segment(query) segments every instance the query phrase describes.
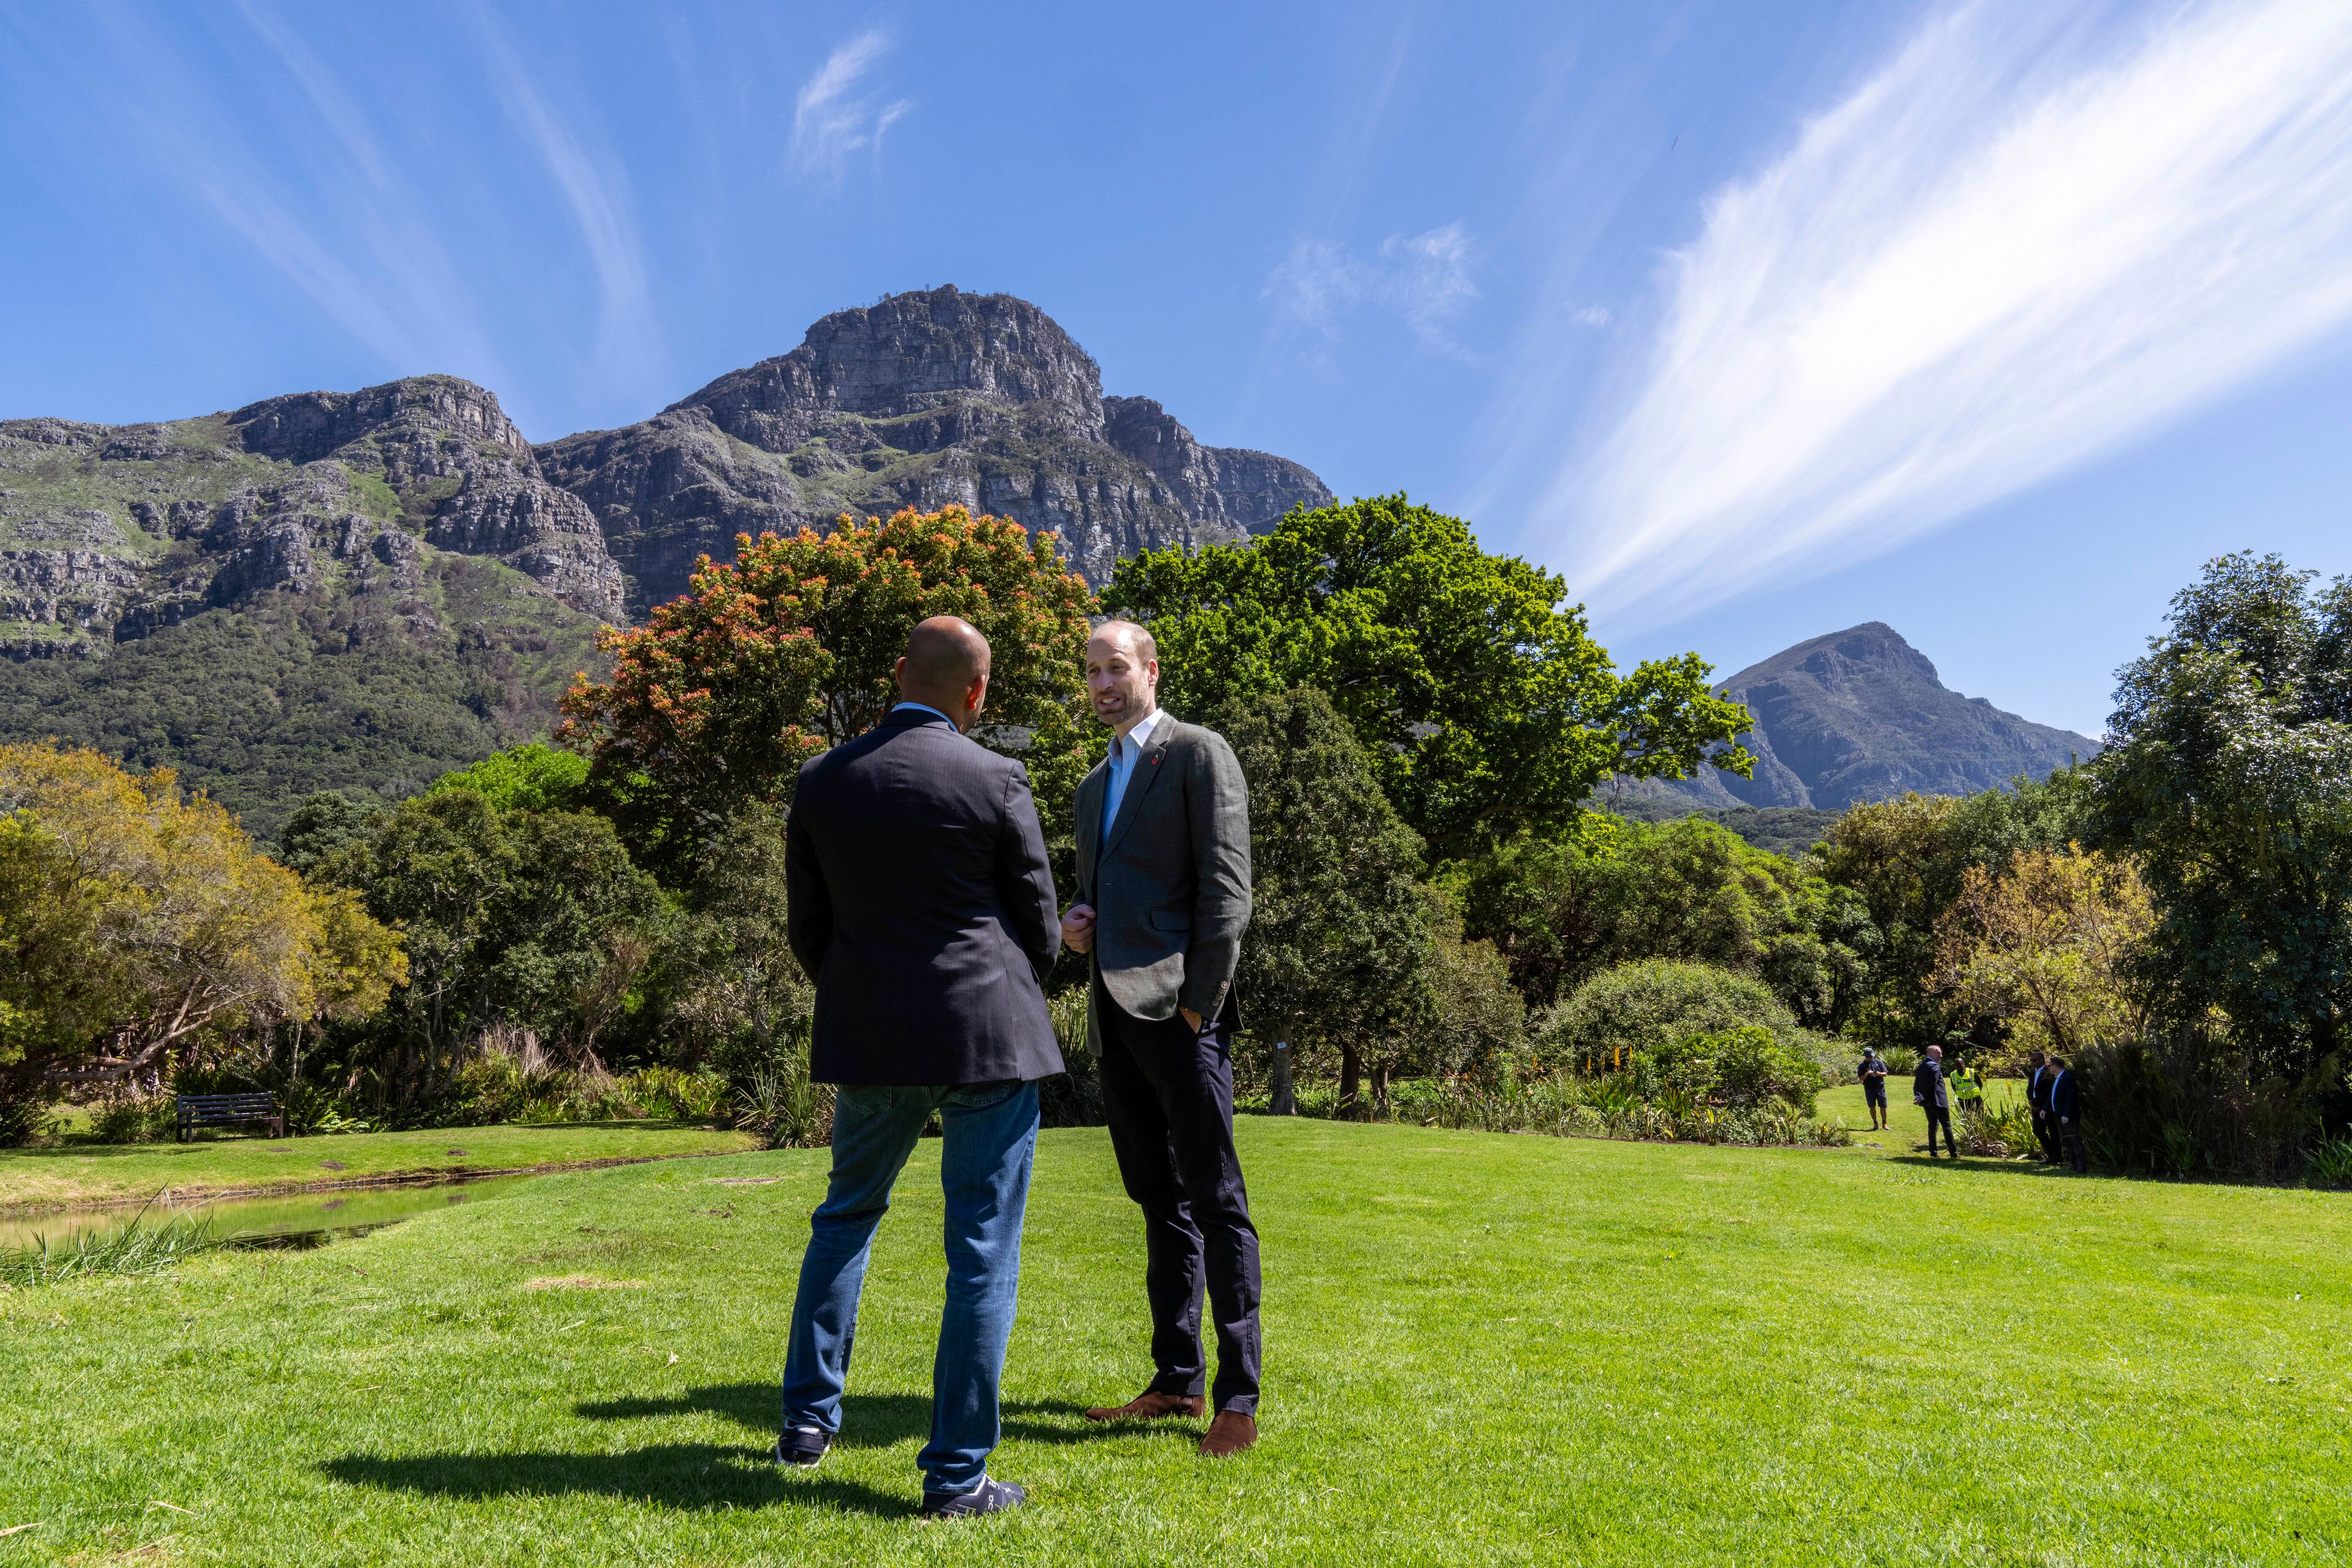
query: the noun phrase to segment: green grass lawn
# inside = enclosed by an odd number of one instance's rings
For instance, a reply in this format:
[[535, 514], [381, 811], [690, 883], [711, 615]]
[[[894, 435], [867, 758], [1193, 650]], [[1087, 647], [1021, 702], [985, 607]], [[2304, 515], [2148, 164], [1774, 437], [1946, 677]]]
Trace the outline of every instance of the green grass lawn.
[[1076, 1413], [1144, 1383], [1139, 1229], [1098, 1130], [1048, 1132], [1040, 1152], [998, 1474], [1032, 1489], [1032, 1506], [1002, 1519], [929, 1528], [913, 1520], [940, 1284], [935, 1142], [918, 1152], [870, 1275], [843, 1443], [813, 1477], [767, 1463], [793, 1279], [826, 1156], [789, 1151], [568, 1174], [306, 1253], [215, 1253], [153, 1279], [89, 1280], [0, 1296], [0, 1369], [10, 1393], [0, 1508], [0, 1563], [99, 1562], [168, 1536], [143, 1562], [263, 1563], [2342, 1563], [2351, 1553], [2352, 1199], [2298, 1191], [2070, 1179], [2011, 1165], [1573, 1141], [1250, 1118], [1240, 1130], [1267, 1260], [1265, 1440], [1236, 1461], [1200, 1461], [1188, 1425], [1099, 1433]]
[[181, 1196], [239, 1190], [287, 1190], [311, 1184], [433, 1172], [446, 1173], [564, 1164], [589, 1161], [740, 1151], [756, 1145], [749, 1134], [672, 1122], [626, 1121], [546, 1126], [507, 1126], [303, 1138], [205, 1137], [194, 1142], [0, 1150], [0, 1213], [46, 1205], [144, 1199], [167, 1187]]

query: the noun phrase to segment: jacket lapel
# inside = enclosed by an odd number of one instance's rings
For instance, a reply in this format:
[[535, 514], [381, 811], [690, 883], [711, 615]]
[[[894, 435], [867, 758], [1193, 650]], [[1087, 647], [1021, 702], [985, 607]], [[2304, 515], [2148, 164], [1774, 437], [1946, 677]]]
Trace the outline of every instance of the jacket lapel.
[[1141, 801], [1160, 775], [1161, 763], [1177, 726], [1171, 714], [1154, 726], [1151, 746], [1139, 755], [1121, 798], [1118, 811], [1098, 855], [1097, 865], [1117, 848], [1139, 810]]
[[1091, 899], [1095, 870], [1101, 858], [1101, 805], [1108, 784], [1108, 763], [1097, 763], [1081, 782], [1076, 803], [1079, 881], [1087, 898]]

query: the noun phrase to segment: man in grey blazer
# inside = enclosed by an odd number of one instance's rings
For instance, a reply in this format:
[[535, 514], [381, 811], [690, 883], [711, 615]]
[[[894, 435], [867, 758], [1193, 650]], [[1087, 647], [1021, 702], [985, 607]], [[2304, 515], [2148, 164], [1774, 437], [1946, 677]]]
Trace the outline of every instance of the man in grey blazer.
[[1209, 1405], [1200, 1314], [1205, 1285], [1218, 1350], [1212, 1424], [1200, 1447], [1210, 1458], [1234, 1455], [1255, 1442], [1260, 1370], [1260, 1253], [1233, 1133], [1231, 1046], [1238, 1012], [1232, 984], [1252, 903], [1247, 789], [1233, 751], [1216, 732], [1180, 721], [1156, 706], [1159, 665], [1153, 639], [1142, 626], [1115, 620], [1099, 626], [1086, 649], [1090, 698], [1097, 717], [1115, 731], [1110, 754], [1081, 784], [1076, 803], [1078, 900], [1062, 919], [1065, 945], [1093, 955], [1089, 1037], [1100, 1067], [1108, 1127], [1125, 1189], [1144, 1211], [1154, 1374], [1146, 1391], [1124, 1405], [1087, 1411], [1097, 1421], [1205, 1415]]

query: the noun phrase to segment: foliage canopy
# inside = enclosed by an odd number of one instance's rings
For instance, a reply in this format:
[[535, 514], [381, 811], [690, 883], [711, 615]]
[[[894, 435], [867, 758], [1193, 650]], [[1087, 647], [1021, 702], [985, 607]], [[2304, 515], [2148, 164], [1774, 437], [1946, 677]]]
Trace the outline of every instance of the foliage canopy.
[[1160, 646], [1162, 701], [1180, 713], [1211, 714], [1244, 693], [1320, 689], [1352, 727], [1390, 800], [1441, 861], [1528, 828], [1556, 832], [1579, 825], [1582, 801], [1610, 774], [1682, 777], [1706, 763], [1746, 773], [1752, 759], [1731, 743], [1749, 722], [1744, 707], [1713, 696], [1696, 655], [1646, 662], [1622, 678], [1588, 632], [1580, 608], [1564, 608], [1565, 581], [1520, 559], [1481, 551], [1465, 522], [1393, 496], [1290, 513], [1271, 534], [1242, 544], [1143, 552], [1120, 563], [1104, 596], [1105, 607], [1149, 626]]

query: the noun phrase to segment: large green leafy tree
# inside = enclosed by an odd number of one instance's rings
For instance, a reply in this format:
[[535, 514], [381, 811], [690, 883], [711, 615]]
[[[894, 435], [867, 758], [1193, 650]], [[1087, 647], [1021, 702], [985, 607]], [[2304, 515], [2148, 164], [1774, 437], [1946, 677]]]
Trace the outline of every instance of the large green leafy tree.
[[[1241, 695], [1210, 717], [1232, 743], [1250, 791], [1255, 912], [1244, 940], [1238, 983], [1259, 1035], [1299, 1051], [1336, 1050], [1342, 1060], [1342, 1099], [1353, 1099], [1366, 1058], [1403, 1032], [1416, 1015], [1430, 944], [1429, 910], [1416, 879], [1422, 865], [1422, 845], [1381, 792], [1360, 742], [1323, 693], [1302, 690]], [[1289, 1087], [1276, 1078], [1277, 1103]]]
[[2252, 1078], [2319, 1087], [2339, 1076], [2352, 989], [2352, 577], [2315, 590], [2312, 573], [2292, 569], [2276, 555], [2232, 554], [2210, 563], [2201, 579], [2175, 597], [2167, 633], [2122, 674], [2110, 730], [2116, 744], [2093, 763], [2102, 839], [2134, 855], [2160, 915], [2144, 977], [2161, 1015], [2191, 1025], [2220, 1012]]
[[656, 609], [645, 626], [604, 634], [614, 669], [607, 681], [581, 680], [564, 699], [564, 739], [590, 757], [589, 792], [604, 802], [647, 863], [668, 871], [691, 866], [743, 808], [787, 806], [800, 764], [808, 758], [875, 725], [897, 699], [893, 668], [916, 622], [947, 613], [970, 620], [992, 644], [992, 679], [982, 742], [1024, 759], [1050, 834], [1066, 837], [1068, 809], [1096, 740], [1084, 712], [1083, 657], [1093, 598], [1084, 581], [1064, 568], [1053, 536], [954, 507], [791, 535], [740, 536], [734, 563], [701, 563], [688, 594]]
[[1997, 1035], [1988, 1022], [1931, 988], [1937, 970], [1937, 927], [1960, 897], [1969, 871], [2004, 869], [2019, 852], [2062, 849], [2091, 830], [2089, 775], [2079, 767], [1968, 796], [1930, 796], [1911, 793], [1886, 800], [1856, 804], [1834, 823], [1815, 853], [1824, 879], [1860, 900], [1879, 939], [1867, 994], [1853, 1010], [1851, 1018], [1866, 1037], [1881, 1044], [1917, 1047], [1944, 1042], [1953, 1032], [1973, 1031], [1989, 1046]]
[[1270, 535], [1240, 545], [1148, 552], [1120, 563], [1104, 596], [1105, 608], [1149, 626], [1160, 647], [1162, 702], [1181, 714], [1210, 715], [1236, 696], [1310, 687], [1324, 690], [1355, 733], [1388, 797], [1437, 859], [1454, 858], [1527, 827], [1551, 832], [1574, 826], [1593, 787], [1611, 774], [1682, 777], [1706, 764], [1746, 774], [1752, 760], [1732, 742], [1749, 724], [1745, 709], [1710, 693], [1707, 666], [1693, 655], [1646, 662], [1622, 677], [1591, 637], [1561, 578], [1519, 559], [1481, 551], [1466, 524], [1397, 496], [1290, 513]]
[[667, 912], [653, 879], [633, 865], [609, 820], [587, 812], [501, 810], [477, 790], [454, 786], [412, 799], [379, 818], [373, 833], [316, 861], [313, 877], [357, 890], [373, 916], [403, 930], [409, 952], [407, 984], [394, 992], [381, 1018], [340, 1041], [352, 1067], [373, 1072], [385, 1101], [403, 1104], [426, 1092], [484, 1030], [499, 1026], [530, 1029], [559, 1053], [584, 1056], [623, 1009], [658, 942]]

